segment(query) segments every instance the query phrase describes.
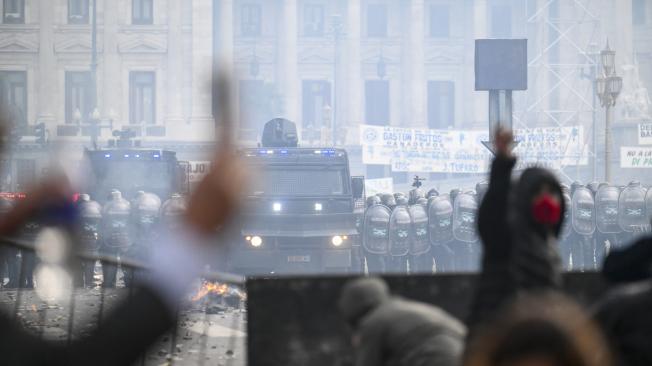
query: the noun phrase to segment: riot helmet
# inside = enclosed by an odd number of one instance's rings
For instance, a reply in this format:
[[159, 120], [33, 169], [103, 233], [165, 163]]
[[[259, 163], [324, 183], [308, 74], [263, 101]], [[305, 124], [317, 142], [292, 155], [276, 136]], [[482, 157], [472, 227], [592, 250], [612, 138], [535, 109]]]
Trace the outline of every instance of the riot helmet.
[[439, 192], [434, 187], [427, 192], [426, 198], [429, 199], [433, 197], [439, 196]]
[[382, 199], [382, 203], [389, 208], [392, 209], [395, 207], [396, 207], [396, 201], [393, 195], [388, 193], [387, 194], [383, 194]]
[[368, 208], [374, 205], [383, 203], [382, 202], [381, 199], [376, 195], [368, 197], [367, 196], [366, 203], [366, 207]]
[[404, 196], [400, 195], [402, 196], [397, 197], [396, 200], [396, 205], [399, 206], [407, 206], [409, 203], [408, 199]]

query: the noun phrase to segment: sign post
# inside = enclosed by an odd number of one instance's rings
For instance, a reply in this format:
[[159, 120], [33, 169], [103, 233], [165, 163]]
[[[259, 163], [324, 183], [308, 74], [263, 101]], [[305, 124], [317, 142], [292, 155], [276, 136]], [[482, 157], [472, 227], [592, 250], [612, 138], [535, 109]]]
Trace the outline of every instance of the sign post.
[[476, 39], [475, 44], [475, 91], [489, 91], [489, 140], [481, 142], [488, 150], [495, 154], [493, 147], [494, 131], [499, 127], [503, 127], [513, 131], [512, 90], [527, 90], [527, 39]]

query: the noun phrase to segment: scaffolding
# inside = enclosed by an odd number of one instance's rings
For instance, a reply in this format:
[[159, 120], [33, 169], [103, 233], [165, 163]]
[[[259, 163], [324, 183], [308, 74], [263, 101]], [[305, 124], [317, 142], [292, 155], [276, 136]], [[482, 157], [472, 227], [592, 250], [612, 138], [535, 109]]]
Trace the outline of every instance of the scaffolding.
[[[593, 81], [599, 66], [598, 48], [601, 38], [602, 23], [599, 14], [591, 10], [602, 6], [603, 0], [537, 0], [527, 2], [526, 9], [527, 14], [526, 35], [529, 41], [528, 72], [529, 90], [517, 96], [515, 103], [514, 120], [515, 128], [550, 127], [564, 127], [579, 126], [583, 132], [582, 153], [571, 159], [563, 159], [559, 172], [562, 178], [568, 181], [580, 180], [581, 175], [596, 177], [596, 111], [599, 105], [596, 101]], [[560, 146], [560, 154], [565, 154], [564, 146]]]

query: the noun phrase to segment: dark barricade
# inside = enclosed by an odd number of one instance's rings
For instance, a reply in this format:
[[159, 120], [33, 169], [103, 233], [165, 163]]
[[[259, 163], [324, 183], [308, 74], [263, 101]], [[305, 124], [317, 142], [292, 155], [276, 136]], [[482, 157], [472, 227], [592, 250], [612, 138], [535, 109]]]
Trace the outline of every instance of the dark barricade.
[[[337, 311], [337, 301], [341, 288], [348, 278], [344, 277], [332, 277], [326, 278], [308, 277], [302, 278], [253, 279], [247, 281], [248, 304], [248, 361], [250, 365], [349, 365], [353, 363], [352, 352], [349, 341], [351, 335], [347, 326]], [[385, 278], [393, 293], [409, 298], [437, 305], [460, 319], [465, 319], [467, 314], [473, 292], [475, 275], [459, 274], [446, 274], [433, 276], [389, 276]], [[606, 287], [597, 273], [570, 273], [565, 275], [565, 283], [566, 291], [583, 303], [589, 304], [599, 297], [604, 291]]]

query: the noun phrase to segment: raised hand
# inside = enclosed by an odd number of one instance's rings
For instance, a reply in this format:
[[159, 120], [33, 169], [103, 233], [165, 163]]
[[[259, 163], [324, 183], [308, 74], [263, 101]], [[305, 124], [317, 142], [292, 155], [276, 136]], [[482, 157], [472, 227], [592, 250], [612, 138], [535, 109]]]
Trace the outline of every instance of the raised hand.
[[209, 235], [228, 221], [237, 212], [246, 181], [245, 172], [240, 160], [236, 155], [232, 138], [233, 115], [231, 111], [232, 106], [232, 86], [229, 80], [222, 76], [215, 81], [217, 87], [212, 90], [217, 91], [216, 96], [220, 112], [216, 119], [221, 130], [220, 139], [216, 144], [215, 151], [212, 161], [212, 169], [201, 181], [190, 199], [186, 216], [189, 225], [203, 234]]
[[510, 130], [500, 127], [496, 129], [494, 140], [495, 150], [496, 156], [507, 157], [512, 157], [512, 150], [514, 142], [514, 138], [512, 133]]

